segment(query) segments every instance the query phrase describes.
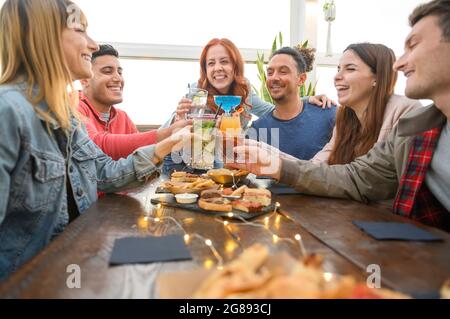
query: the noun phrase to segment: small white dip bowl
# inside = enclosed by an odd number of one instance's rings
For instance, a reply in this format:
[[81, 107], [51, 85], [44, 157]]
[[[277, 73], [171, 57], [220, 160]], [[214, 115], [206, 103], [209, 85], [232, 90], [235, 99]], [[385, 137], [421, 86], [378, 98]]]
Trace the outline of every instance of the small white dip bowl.
[[185, 193], [183, 194], [176, 194], [175, 196], [176, 200], [178, 203], [187, 204], [195, 203], [197, 201], [198, 195], [196, 194]]

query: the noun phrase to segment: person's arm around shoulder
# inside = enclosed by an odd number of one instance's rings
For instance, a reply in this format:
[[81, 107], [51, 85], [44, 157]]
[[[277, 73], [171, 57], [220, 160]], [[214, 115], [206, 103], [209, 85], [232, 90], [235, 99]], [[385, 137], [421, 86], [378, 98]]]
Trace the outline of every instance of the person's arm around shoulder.
[[251, 89], [250, 90], [250, 99], [249, 103], [251, 104], [251, 109], [248, 110], [251, 114], [260, 117], [266, 114], [272, 112], [275, 107], [272, 103], [264, 101]]

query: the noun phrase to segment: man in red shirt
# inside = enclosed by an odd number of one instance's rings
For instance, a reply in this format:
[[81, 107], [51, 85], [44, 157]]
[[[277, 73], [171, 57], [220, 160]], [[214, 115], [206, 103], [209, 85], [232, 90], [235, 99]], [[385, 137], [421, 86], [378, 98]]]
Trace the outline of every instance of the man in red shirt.
[[167, 128], [163, 128], [142, 133], [139, 133], [135, 125], [124, 111], [113, 107], [123, 101], [122, 92], [123, 94], [124, 80], [118, 52], [110, 45], [100, 45], [99, 51], [95, 52], [92, 57], [93, 78], [81, 81], [83, 88], [83, 93], [80, 92], [79, 112], [86, 117], [85, 124], [90, 138], [107, 154], [115, 160], [126, 157], [139, 147], [154, 144], [170, 136], [172, 132], [187, 125], [188, 121], [182, 120], [176, 122]]

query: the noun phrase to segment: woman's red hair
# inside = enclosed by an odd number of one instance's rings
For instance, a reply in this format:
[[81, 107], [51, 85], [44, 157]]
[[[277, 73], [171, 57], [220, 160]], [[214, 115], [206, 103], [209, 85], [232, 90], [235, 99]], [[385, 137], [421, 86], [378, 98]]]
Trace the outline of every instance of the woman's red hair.
[[225, 38], [220, 39], [216, 38], [210, 40], [203, 49], [200, 58], [200, 78], [198, 82], [198, 87], [208, 91], [208, 106], [215, 111], [218, 109], [214, 102], [213, 97], [215, 95], [225, 95], [221, 93], [208, 81], [206, 68], [207, 64], [206, 58], [208, 51], [212, 46], [221, 45], [227, 50], [234, 68], [234, 76], [235, 78], [226, 94], [229, 95], [233, 95], [242, 96], [241, 108], [244, 104], [250, 107], [250, 106], [246, 101], [250, 93], [249, 86], [244, 76], [244, 61], [237, 47], [229, 40]]

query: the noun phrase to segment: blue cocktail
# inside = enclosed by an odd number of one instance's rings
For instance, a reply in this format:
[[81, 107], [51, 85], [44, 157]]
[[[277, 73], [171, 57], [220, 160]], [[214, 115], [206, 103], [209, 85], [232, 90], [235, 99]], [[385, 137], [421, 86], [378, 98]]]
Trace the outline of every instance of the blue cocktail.
[[226, 113], [231, 113], [233, 112], [235, 107], [240, 105], [242, 100], [241, 96], [221, 95], [216, 95], [215, 97], [214, 95], [214, 100], [215, 104], [221, 108]]

